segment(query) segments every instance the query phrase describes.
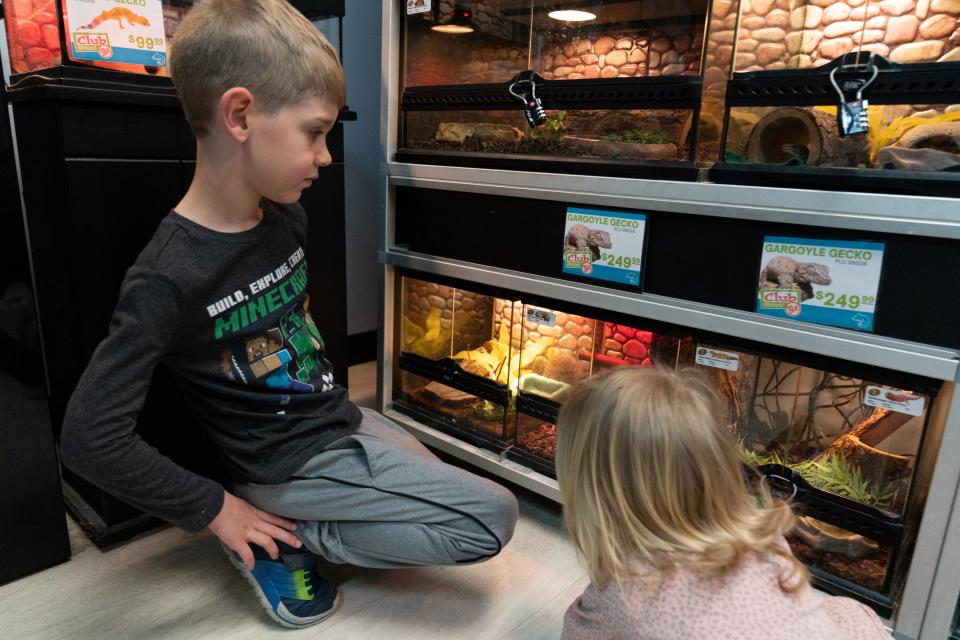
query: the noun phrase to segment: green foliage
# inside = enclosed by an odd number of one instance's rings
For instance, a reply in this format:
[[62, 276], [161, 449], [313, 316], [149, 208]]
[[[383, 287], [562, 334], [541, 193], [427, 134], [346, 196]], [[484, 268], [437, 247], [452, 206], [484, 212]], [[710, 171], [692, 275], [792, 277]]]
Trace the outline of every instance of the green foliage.
[[825, 491], [871, 506], [881, 507], [889, 506], [894, 497], [894, 487], [889, 483], [876, 484], [863, 478], [861, 470], [849, 464], [845, 458], [834, 453], [823, 458], [802, 463], [793, 468], [812, 485]]
[[782, 457], [778, 451], [772, 451], [765, 455], [760, 455], [753, 451], [746, 448], [742, 440], [738, 441], [738, 450], [742, 461], [747, 464], [757, 467], [770, 464], [775, 464], [787, 466], [786, 462]]
[[773, 464], [791, 467], [814, 487], [866, 505], [878, 507], [890, 507], [894, 498], [894, 487], [890, 483], [876, 484], [864, 479], [860, 469], [852, 466], [840, 455], [832, 454], [820, 459], [812, 460], [796, 464], [789, 464], [778, 451], [771, 451], [766, 455], [761, 455], [747, 448], [743, 440], [738, 439], [738, 451], [742, 461], [756, 467]]
[[558, 140], [567, 134], [567, 127], [565, 121], [567, 117], [567, 112], [563, 111], [559, 111], [548, 117], [545, 123], [541, 126], [531, 131], [530, 135], [531, 139], [549, 142]]
[[673, 139], [667, 135], [661, 132], [648, 132], [638, 129], [631, 129], [618, 134], [612, 134], [605, 136], [605, 140], [613, 142], [624, 142], [640, 144], [665, 144], [672, 143]]
[[748, 159], [744, 156], [736, 153], [730, 150], [726, 150], [724, 160], [725, 162], [743, 164], [748, 163]]

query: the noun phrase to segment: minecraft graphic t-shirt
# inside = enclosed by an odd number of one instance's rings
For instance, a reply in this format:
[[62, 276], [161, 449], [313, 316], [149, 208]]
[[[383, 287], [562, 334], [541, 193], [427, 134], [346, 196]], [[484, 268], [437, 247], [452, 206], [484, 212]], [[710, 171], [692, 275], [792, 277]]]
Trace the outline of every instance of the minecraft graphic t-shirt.
[[322, 310], [325, 301], [311, 302], [307, 294], [306, 214], [299, 205], [283, 206], [264, 201], [262, 222], [249, 231], [228, 234], [207, 229], [171, 211], [125, 278], [108, 336], [98, 347], [68, 407], [62, 453], [68, 465], [97, 484], [142, 509], [192, 531], [206, 526], [222, 506], [222, 487], [181, 468], [136, 436], [135, 427], [154, 367], [162, 361], [174, 373], [234, 477], [239, 481], [272, 484], [284, 481], [325, 446], [352, 432], [362, 416], [333, 378], [332, 367], [324, 356], [324, 343], [309, 310]]

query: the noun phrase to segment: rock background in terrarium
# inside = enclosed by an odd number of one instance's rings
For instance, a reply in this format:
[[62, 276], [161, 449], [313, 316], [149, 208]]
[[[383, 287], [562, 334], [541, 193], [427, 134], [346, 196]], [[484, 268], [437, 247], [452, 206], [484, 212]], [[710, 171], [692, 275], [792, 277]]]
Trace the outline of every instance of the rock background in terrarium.
[[547, 79], [570, 80], [581, 79], [666, 76], [673, 75], [699, 75], [702, 53], [702, 30], [691, 28], [594, 32], [580, 36], [565, 37], [553, 34], [546, 35], [539, 53], [534, 55], [534, 69]]
[[451, 355], [453, 305], [454, 301], [452, 288], [405, 277], [403, 287], [403, 304], [401, 318], [401, 349], [432, 360], [437, 360]]
[[719, 44], [713, 62], [722, 63], [733, 57], [736, 43], [735, 71], [747, 71], [818, 67], [847, 53], [859, 50], [873, 52], [900, 63], [951, 61], [960, 59], [960, 23], [960, 2], [952, 0], [812, 0], [805, 2], [794, 0], [741, 0], [739, 30], [735, 32], [737, 3], [722, 4], [711, 20], [712, 37]]
[[653, 333], [620, 324], [604, 322], [602, 329], [602, 339], [597, 340], [594, 373], [606, 368], [625, 365], [634, 365], [648, 367], [653, 365], [651, 350], [653, 339]]
[[[494, 298], [464, 290], [414, 279], [406, 278], [404, 282], [404, 300], [402, 349], [435, 360], [446, 357], [455, 357], [463, 352], [477, 349], [490, 342], [499, 339], [499, 328], [493, 325]], [[479, 367], [468, 367], [470, 373], [496, 378], [493, 371], [485, 372]], [[505, 353], [510, 345], [504, 344], [502, 349]], [[459, 362], [463, 368], [465, 363]]]
[[[475, 29], [473, 33], [460, 35], [440, 34], [428, 29], [433, 23], [433, 13], [421, 14], [408, 22], [411, 26], [416, 25], [417, 29], [409, 29], [405, 54], [405, 87], [449, 84], [505, 82], [519, 72], [528, 68], [529, 50], [529, 26], [507, 17], [515, 3], [484, 0], [480, 2], [470, 2], [468, 6], [472, 13], [470, 20]], [[439, 0], [439, 23], [446, 23], [453, 14], [454, 2]]]

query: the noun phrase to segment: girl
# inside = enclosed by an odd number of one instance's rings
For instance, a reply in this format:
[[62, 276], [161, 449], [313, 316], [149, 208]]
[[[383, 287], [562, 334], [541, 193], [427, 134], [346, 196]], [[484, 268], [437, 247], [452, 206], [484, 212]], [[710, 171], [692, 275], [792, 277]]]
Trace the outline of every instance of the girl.
[[732, 440], [717, 420], [713, 394], [703, 381], [691, 374], [625, 366], [579, 384], [559, 413], [556, 460], [566, 523], [593, 582], [569, 608], [564, 619], [562, 639], [717, 640], [890, 640], [890, 636], [872, 610], [848, 598], [822, 596], [811, 590], [804, 566], [792, 555], [783, 536], [793, 527], [794, 517], [788, 504], [773, 500], [768, 493], [750, 490]]

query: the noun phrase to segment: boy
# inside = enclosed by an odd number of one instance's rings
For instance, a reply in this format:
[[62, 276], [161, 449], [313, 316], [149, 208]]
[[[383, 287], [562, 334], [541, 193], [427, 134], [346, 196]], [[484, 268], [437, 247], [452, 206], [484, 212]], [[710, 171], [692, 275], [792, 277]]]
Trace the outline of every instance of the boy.
[[[97, 349], [69, 404], [61, 440], [63, 463], [119, 498], [191, 532], [209, 528], [255, 587], [270, 616], [286, 627], [303, 627], [323, 620], [337, 608], [338, 591], [313, 571], [314, 553], [332, 562], [382, 568], [477, 562], [496, 555], [511, 537], [518, 513], [515, 497], [499, 485], [440, 462], [413, 438], [375, 412], [358, 409], [336, 383], [308, 308], [304, 246], [306, 215], [296, 200], [331, 158], [324, 140], [345, 100], [345, 82], [336, 53], [322, 35], [284, 0], [202, 0], [180, 24], [171, 57], [174, 82], [197, 141], [197, 167], [192, 184], [126, 275], [107, 339]], [[141, 440], [134, 429], [154, 367], [162, 362], [174, 372], [236, 481], [234, 495], [210, 480], [186, 471]]]

